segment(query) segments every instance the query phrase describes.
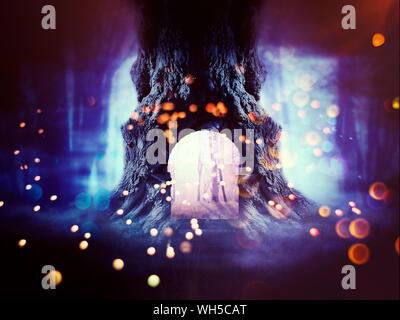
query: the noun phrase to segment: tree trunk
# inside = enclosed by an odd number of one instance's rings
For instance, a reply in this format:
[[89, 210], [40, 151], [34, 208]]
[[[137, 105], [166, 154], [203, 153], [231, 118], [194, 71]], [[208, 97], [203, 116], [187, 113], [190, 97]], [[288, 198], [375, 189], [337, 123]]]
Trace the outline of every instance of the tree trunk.
[[[139, 36], [140, 46], [138, 57], [132, 68], [131, 75], [137, 91], [139, 104], [138, 114], [121, 129], [126, 146], [125, 167], [122, 181], [115, 195], [115, 207], [122, 208], [126, 217], [132, 219], [146, 232], [153, 227], [161, 228], [178, 222], [170, 221], [170, 204], [165, 199], [166, 194], [162, 194], [152, 186], [160, 180], [168, 181], [167, 166], [163, 164], [151, 165], [146, 162], [146, 150], [152, 142], [145, 141], [148, 130], [156, 128], [167, 130], [167, 126], [156, 119], [165, 112], [172, 116], [174, 112], [186, 112], [186, 117], [178, 119], [178, 130], [189, 128], [196, 130], [207, 128], [214, 129], [253, 129], [255, 139], [262, 139], [262, 144], [254, 144], [254, 170], [241, 181], [240, 189], [244, 191], [254, 190], [254, 184], [258, 185], [258, 190], [245, 197], [240, 197], [240, 217], [244, 221], [249, 235], [255, 230], [266, 232], [271, 226], [273, 218], [268, 213], [268, 201], [272, 199], [277, 203], [288, 204], [292, 209], [289, 219], [299, 219], [315, 207], [296, 191], [289, 188], [272, 151], [277, 149], [281, 128], [263, 110], [258, 104], [260, 89], [267, 73], [258, 58], [255, 43], [255, 26], [253, 13], [258, 9], [255, 1], [201, 1], [194, 3], [190, 1], [138, 1], [137, 6], [140, 10]], [[228, 110], [225, 114], [207, 112], [205, 106], [209, 103], [217, 104], [222, 101]], [[173, 111], [162, 110], [165, 102], [173, 103]], [[287, 200], [290, 193], [296, 194], [296, 200]], [[196, 112], [191, 112], [189, 107], [194, 104], [198, 107]], [[117, 223], [125, 223], [120, 218], [114, 215]], [[129, 190], [129, 196], [122, 196], [123, 190]]]

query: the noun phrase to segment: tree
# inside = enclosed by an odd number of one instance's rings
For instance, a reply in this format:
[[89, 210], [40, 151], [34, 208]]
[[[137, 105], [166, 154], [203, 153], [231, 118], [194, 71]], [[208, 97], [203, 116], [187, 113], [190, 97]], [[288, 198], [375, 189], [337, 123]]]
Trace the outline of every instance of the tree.
[[[276, 147], [281, 129], [263, 110], [258, 104], [260, 88], [265, 79], [266, 72], [258, 57], [255, 45], [256, 33], [254, 13], [259, 5], [258, 1], [197, 1], [136, 1], [139, 12], [138, 33], [140, 49], [138, 57], [132, 68], [131, 75], [137, 91], [139, 103], [139, 117], [132, 119], [121, 129], [126, 147], [124, 176], [116, 195], [115, 200], [118, 206], [123, 208], [128, 218], [136, 220], [146, 230], [156, 224], [160, 226], [169, 223], [169, 206], [164, 200], [164, 196], [152, 187], [154, 176], [167, 177], [166, 164], [150, 165], [146, 162], [145, 152], [150, 143], [145, 140], [147, 132], [154, 128], [168, 129], [168, 124], [158, 121], [161, 113], [167, 113], [171, 118], [175, 115], [185, 113], [178, 121], [178, 130], [189, 128], [197, 130], [206, 128], [215, 129], [253, 129], [255, 138], [262, 138], [263, 144], [255, 146], [255, 166], [253, 171], [240, 187], [247, 189], [255, 180], [259, 185], [258, 193], [251, 197], [240, 199], [240, 216], [246, 223], [249, 233], [253, 229], [267, 230], [270, 219], [267, 208], [269, 199], [285, 202], [290, 193], [296, 193], [296, 200], [291, 202], [293, 213], [290, 217], [297, 218], [302, 217], [315, 207], [296, 191], [290, 189], [279, 168], [271, 165], [276, 161], [265, 149]], [[216, 104], [222, 101], [227, 110], [220, 112], [204, 107], [210, 103]], [[129, 196], [123, 198], [121, 190], [130, 190]], [[194, 104], [198, 107], [196, 112], [191, 112], [189, 107]]]

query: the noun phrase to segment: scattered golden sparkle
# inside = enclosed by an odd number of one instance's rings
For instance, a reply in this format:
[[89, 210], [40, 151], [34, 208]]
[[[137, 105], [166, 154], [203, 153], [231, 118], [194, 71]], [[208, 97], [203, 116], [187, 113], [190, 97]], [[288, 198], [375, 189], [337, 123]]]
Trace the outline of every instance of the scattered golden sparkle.
[[150, 231], [150, 235], [154, 237], [158, 235], [158, 230], [156, 228], [152, 228]]
[[387, 193], [387, 188], [385, 184], [381, 182], [376, 182], [372, 184], [369, 189], [369, 194], [372, 198], [376, 200], [380, 200], [384, 199]]
[[4, 206], [4, 201], [0, 201], [0, 207]]
[[20, 154], [20, 150], [16, 150], [12, 153], [15, 155], [16, 155]]
[[365, 264], [369, 259], [370, 254], [369, 249], [365, 244], [357, 243], [351, 246], [348, 250], [348, 256], [349, 258], [353, 263], [361, 265], [361, 264]]
[[327, 206], [321, 206], [319, 209], [319, 213], [321, 217], [328, 217], [330, 215], [331, 211], [329, 207]]
[[124, 267], [124, 261], [122, 259], [118, 258], [116, 259], [114, 259], [112, 265], [115, 270], [119, 271], [123, 269]]
[[26, 239], [20, 239], [18, 242], [18, 246], [20, 247], [24, 247], [25, 246], [27, 242]]
[[312, 237], [317, 237], [319, 234], [320, 233], [318, 229], [314, 227], [310, 229], [309, 232]]
[[399, 99], [399, 97], [397, 97], [393, 99], [392, 105], [393, 109], [397, 109], [396, 110], [400, 108]]
[[89, 244], [86, 240], [82, 240], [79, 244], [79, 248], [82, 250], [86, 250], [87, 249]]
[[36, 163], [40, 163], [40, 158], [35, 158], [34, 161]]
[[350, 223], [349, 230], [352, 236], [356, 237], [354, 238], [362, 239], [368, 236], [370, 230], [370, 226], [367, 220], [366, 220], [362, 218], [359, 218], [354, 220]]
[[337, 222], [335, 226], [335, 230], [339, 237], [346, 239], [350, 237], [349, 224], [350, 226], [350, 219], [346, 218], [343, 218]]
[[154, 274], [149, 276], [147, 282], [149, 286], [153, 288], [157, 287], [160, 283], [160, 279], [158, 275], [157, 275]]
[[192, 103], [189, 107], [189, 111], [193, 113], [196, 112], [197, 112], [198, 108], [197, 105], [193, 104]]
[[374, 47], [378, 47], [383, 45], [385, 41], [385, 38], [383, 34], [379, 33], [375, 33], [372, 38], [372, 44]]
[[175, 256], [175, 251], [173, 247], [168, 245], [167, 248], [166, 253], [166, 257], [170, 259], [173, 259]]
[[26, 125], [26, 123], [24, 122], [20, 122], [19, 126], [20, 128], [24, 128]]
[[149, 247], [147, 250], [147, 254], [151, 256], [155, 255], [156, 251], [157, 250], [153, 247]]
[[192, 232], [188, 232], [185, 234], [185, 238], [188, 240], [192, 240], [194, 236]]
[[188, 241], [183, 241], [182, 243], [181, 241], [180, 247], [180, 251], [185, 254], [187, 254], [191, 252], [192, 248], [192, 246], [190, 242]]
[[50, 277], [54, 277], [55, 281], [55, 284], [58, 285], [60, 284], [62, 280], [62, 276], [61, 272], [60, 272], [57, 270], [51, 270], [49, 273]]
[[327, 108], [326, 112], [327, 116], [331, 118], [335, 118], [339, 115], [340, 111], [339, 107], [336, 105], [331, 105]]
[[167, 227], [164, 229], [164, 233], [167, 237], [171, 237], [173, 234], [173, 229], [171, 227]]

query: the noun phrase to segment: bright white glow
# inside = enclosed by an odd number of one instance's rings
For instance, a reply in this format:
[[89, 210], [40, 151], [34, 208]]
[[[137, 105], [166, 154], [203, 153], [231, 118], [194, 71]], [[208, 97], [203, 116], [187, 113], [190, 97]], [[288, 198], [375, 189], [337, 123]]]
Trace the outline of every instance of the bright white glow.
[[[203, 130], [194, 132], [186, 136], [179, 141], [173, 149], [170, 155], [168, 165], [168, 170], [171, 174], [171, 178], [176, 182], [171, 187], [172, 204], [171, 209], [171, 214], [173, 218], [195, 217], [197, 218], [220, 219], [233, 218], [238, 216], [238, 207], [239, 191], [237, 183], [237, 177], [239, 170], [240, 155], [238, 150], [231, 140], [225, 136], [216, 132]], [[178, 190], [182, 192], [175, 192]]]

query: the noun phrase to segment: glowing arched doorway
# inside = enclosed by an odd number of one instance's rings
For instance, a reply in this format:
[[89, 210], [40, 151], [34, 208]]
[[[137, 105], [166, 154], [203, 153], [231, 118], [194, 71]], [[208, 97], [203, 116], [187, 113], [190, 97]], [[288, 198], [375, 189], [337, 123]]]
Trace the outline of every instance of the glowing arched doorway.
[[203, 130], [192, 133], [179, 140], [169, 156], [168, 167], [172, 179], [171, 196], [171, 218], [178, 218], [223, 219], [231, 219], [238, 218], [239, 202], [239, 189], [237, 183], [237, 177], [239, 172], [240, 154], [234, 143], [224, 135], [216, 132]]

